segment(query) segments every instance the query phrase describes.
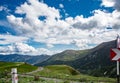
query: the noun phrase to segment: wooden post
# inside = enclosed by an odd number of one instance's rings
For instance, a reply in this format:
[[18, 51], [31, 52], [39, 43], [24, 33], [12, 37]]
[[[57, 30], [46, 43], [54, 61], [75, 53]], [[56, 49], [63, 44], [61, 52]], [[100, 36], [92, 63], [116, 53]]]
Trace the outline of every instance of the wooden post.
[[12, 83], [18, 83], [18, 77], [17, 72], [17, 68], [13, 68], [11, 69], [12, 73], [11, 71], [12, 75]]

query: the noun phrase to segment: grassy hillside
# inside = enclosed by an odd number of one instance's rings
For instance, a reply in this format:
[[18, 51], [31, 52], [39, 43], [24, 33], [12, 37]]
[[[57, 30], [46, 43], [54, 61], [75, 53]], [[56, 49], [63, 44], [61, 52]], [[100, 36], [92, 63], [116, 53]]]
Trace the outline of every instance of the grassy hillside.
[[73, 68], [69, 66], [65, 65], [50, 65], [52, 66], [47, 66], [43, 68], [45, 69], [41, 72], [39, 73], [42, 75], [47, 75], [48, 73], [52, 75], [50, 76], [53, 76], [58, 74], [61, 75], [59, 74], [64, 75], [78, 75], [80, 73]]
[[[77, 83], [81, 82], [84, 82], [89, 83], [87, 82], [94, 83], [92, 82], [97, 83], [101, 83], [99, 82], [106, 83], [114, 83], [115, 81], [115, 79], [108, 78], [104, 77], [96, 77], [85, 75], [82, 74], [73, 68], [69, 66], [65, 65], [49, 65], [51, 66], [47, 66], [41, 69], [41, 71], [39, 71], [32, 73], [33, 76], [27, 76], [29, 75], [20, 76], [19, 74], [19, 83], [76, 83], [75, 81], [77, 81]], [[10, 69], [14, 67], [18, 68], [18, 72], [23, 73], [24, 73], [36, 70], [37, 67], [35, 67], [25, 63], [12, 63], [4, 62], [0, 62], [0, 71], [2, 71], [3, 73], [4, 69], [5, 69], [9, 71], [10, 71]], [[11, 76], [7, 77], [5, 76], [0, 78], [0, 83], [11, 83]], [[35, 78], [34, 77], [36, 76], [40, 76], [39, 79], [35, 80]], [[1, 73], [0, 76], [2, 75]]]
[[105, 42], [99, 45], [92, 49], [91, 50], [85, 57], [81, 58], [78, 59], [72, 62], [74, 65], [73, 67], [80, 70], [81, 72], [96, 76], [105, 76], [112, 77], [116, 77], [116, 62], [111, 61], [110, 58], [110, 50], [111, 48], [115, 48], [116, 46], [116, 41], [114, 40], [115, 41]]
[[11, 72], [11, 68], [17, 68], [18, 69], [18, 73], [23, 73], [30, 72], [37, 69], [37, 67], [31, 65], [23, 62], [15, 62], [17, 63], [13, 62], [0, 62], [0, 72], [5, 72], [3, 71]]
[[65, 78], [66, 76], [70, 76], [79, 75], [80, 73], [78, 71], [71, 67], [66, 65], [52, 65], [44, 67], [42, 71], [35, 73], [35, 75], [38, 75], [52, 78]]
[[40, 63], [34, 65], [40, 66], [51, 65], [60, 64], [64, 64], [69, 65], [69, 62], [72, 61], [76, 60], [76, 59], [84, 57], [89, 51], [90, 50], [68, 50], [64, 51], [60, 53], [56, 54], [52, 56], [48, 59], [47, 60]]
[[105, 77], [96, 77], [85, 75], [82, 74], [73, 68], [69, 66], [65, 65], [52, 65], [48, 66], [45, 66], [42, 71], [36, 73], [33, 75], [38, 75], [51, 78], [56, 78], [66, 80], [72, 81], [70, 80], [74, 81], [83, 82], [91, 82], [100, 83], [98, 82], [107, 83], [114, 83], [115, 81], [115, 79], [113, 79]]
[[[72, 50], [68, 50], [52, 56], [50, 58], [43, 62], [35, 65], [39, 66], [54, 65], [69, 65], [73, 67], [83, 73], [86, 74], [97, 76], [103, 76], [112, 77], [116, 77], [116, 63], [111, 61], [110, 58], [110, 50], [111, 48], [115, 48], [116, 46], [116, 40], [115, 40], [108, 42], [104, 42], [92, 49], [86, 50], [76, 51]], [[106, 71], [106, 75], [105, 73]]]
[[79, 50], [81, 51], [75, 50], [68, 50], [64, 51], [60, 53], [53, 55], [54, 56], [50, 58], [51, 62], [52, 60], [56, 61], [58, 60], [61, 61], [69, 61], [77, 59], [78, 57], [80, 57], [78, 58], [83, 57], [83, 55], [89, 50]]

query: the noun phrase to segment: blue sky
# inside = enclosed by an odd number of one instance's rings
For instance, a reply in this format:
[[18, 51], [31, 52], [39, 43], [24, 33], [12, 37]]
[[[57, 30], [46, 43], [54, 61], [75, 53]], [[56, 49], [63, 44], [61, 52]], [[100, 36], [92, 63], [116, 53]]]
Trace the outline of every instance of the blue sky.
[[65, 50], [74, 49], [72, 50], [77, 50], [90, 49], [103, 42], [110, 41], [115, 39], [117, 34], [119, 34], [120, 30], [120, 5], [119, 7], [120, 1], [118, 0], [1, 0], [0, 3], [0, 54], [11, 54], [18, 53], [16, 54], [35, 55], [46, 54], [50, 55], [61, 52]]

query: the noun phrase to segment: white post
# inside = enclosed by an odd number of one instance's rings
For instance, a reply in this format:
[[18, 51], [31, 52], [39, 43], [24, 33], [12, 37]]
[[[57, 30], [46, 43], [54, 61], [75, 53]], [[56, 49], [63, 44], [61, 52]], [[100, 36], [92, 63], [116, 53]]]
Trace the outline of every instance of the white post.
[[119, 61], [117, 61], [117, 75], [119, 75]]
[[17, 68], [13, 68], [11, 69], [12, 73], [11, 71], [12, 75], [12, 83], [18, 83], [18, 77], [17, 72]]
[[[117, 83], [119, 83], [119, 61], [117, 59]], [[120, 48], [120, 38], [118, 34], [117, 39], [117, 48]]]

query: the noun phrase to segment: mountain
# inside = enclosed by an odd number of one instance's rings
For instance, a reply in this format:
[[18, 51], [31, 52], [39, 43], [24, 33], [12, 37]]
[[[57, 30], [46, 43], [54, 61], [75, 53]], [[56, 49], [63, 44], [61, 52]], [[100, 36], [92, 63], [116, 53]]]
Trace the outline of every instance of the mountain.
[[46, 60], [42, 62], [35, 64], [37, 66], [41, 66], [52, 65], [61, 64], [65, 64], [70, 65], [71, 61], [73, 61], [79, 58], [81, 58], [85, 56], [89, 51], [90, 50], [78, 50], [80, 51], [76, 50], [68, 50], [64, 51], [60, 53], [56, 54], [52, 56]]
[[[110, 49], [112, 48], [116, 48], [116, 40], [115, 40], [108, 42], [104, 42], [94, 48], [87, 50], [78, 50], [80, 51], [69, 50], [62, 52], [58, 54], [56, 54], [52, 56], [45, 61], [44, 61], [41, 63], [35, 64], [38, 66], [53, 65], [60, 64], [64, 64], [69, 65], [80, 71], [80, 72], [96, 76], [104, 76], [115, 77], [116, 71], [116, 63], [111, 61], [110, 58]], [[66, 58], [67, 56], [67, 60]]]
[[24, 55], [14, 54], [10, 54], [8, 55], [0, 55], [0, 61], [13, 62], [25, 62], [31, 64], [35, 64], [39, 62], [42, 62], [50, 57], [51, 56], [45, 55], [34, 56]]
[[116, 64], [115, 63], [117, 62], [112, 62], [110, 59], [110, 49], [112, 48], [116, 48], [116, 40], [108, 42], [105, 42], [90, 50], [88, 54], [82, 58], [77, 59], [72, 62], [72, 63], [75, 69], [76, 68], [80, 70], [80, 71], [85, 73], [89, 73], [96, 76], [104, 76], [104, 74], [105, 74], [111, 77], [114, 77], [116, 73], [116, 69], [114, 68], [116, 68]]

